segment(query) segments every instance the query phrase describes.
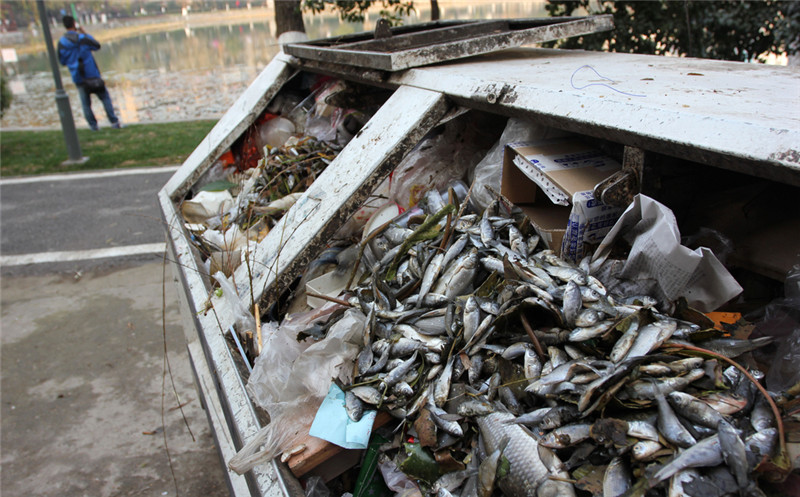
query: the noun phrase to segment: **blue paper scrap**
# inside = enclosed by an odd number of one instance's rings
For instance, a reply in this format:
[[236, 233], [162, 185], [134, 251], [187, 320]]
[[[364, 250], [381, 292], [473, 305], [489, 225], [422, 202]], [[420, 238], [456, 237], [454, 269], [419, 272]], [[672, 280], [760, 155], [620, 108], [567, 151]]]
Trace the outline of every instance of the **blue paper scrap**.
[[336, 445], [349, 449], [365, 449], [368, 445], [377, 411], [365, 411], [361, 419], [357, 422], [352, 421], [347, 414], [345, 406], [345, 394], [336, 384], [331, 384], [329, 391], [319, 408], [309, 431], [310, 435], [330, 442]]

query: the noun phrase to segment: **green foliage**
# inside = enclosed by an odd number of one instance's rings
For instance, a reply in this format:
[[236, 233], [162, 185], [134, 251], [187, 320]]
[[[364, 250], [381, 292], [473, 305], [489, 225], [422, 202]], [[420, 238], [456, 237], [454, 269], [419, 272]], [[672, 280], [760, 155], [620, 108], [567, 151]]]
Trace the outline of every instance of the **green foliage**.
[[348, 22], [363, 22], [365, 18], [364, 12], [374, 5], [381, 5], [380, 16], [394, 25], [402, 24], [402, 17], [410, 14], [415, 11], [413, 0], [304, 0], [303, 9], [308, 10], [315, 14], [322, 12], [328, 7], [333, 11], [339, 13], [341, 20]]
[[0, 73], [0, 117], [2, 117], [6, 109], [10, 107], [12, 99], [12, 94], [8, 86], [7, 81], [4, 75]]
[[661, 1], [549, 0], [546, 11], [552, 16], [591, 14], [610, 14], [614, 16], [615, 30], [608, 32], [562, 40], [549, 44], [561, 48], [576, 48], [650, 54], [674, 54], [695, 57], [742, 61], [763, 60], [766, 53], [791, 54], [796, 52], [800, 43], [800, 7], [794, 2], [767, 0], [743, 1]]

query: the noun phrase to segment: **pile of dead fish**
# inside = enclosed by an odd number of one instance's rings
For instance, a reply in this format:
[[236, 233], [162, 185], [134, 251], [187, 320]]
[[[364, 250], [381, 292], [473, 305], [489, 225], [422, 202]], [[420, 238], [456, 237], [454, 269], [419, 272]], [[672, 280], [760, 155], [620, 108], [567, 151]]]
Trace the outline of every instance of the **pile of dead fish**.
[[576, 266], [539, 247], [539, 239], [526, 223], [514, 219], [504, 204], [496, 202], [481, 214], [460, 210], [454, 197], [447, 203], [434, 191], [426, 196], [426, 215], [407, 215], [364, 243], [368, 272], [354, 288], [348, 303], [367, 317], [363, 349], [357, 358], [355, 380], [346, 389], [348, 414], [356, 420], [365, 409], [380, 409], [402, 421], [394, 442], [384, 447], [384, 454], [432, 496], [563, 496], [582, 492], [610, 496], [645, 493], [710, 497], [738, 493], [760, 493], [753, 469], [774, 452], [778, 438], [772, 413], [750, 380], [737, 369], [713, 358], [693, 356], [679, 345], [691, 343], [734, 358], [761, 344], [722, 337], [720, 333], [660, 313], [651, 297], [611, 295], [593, 274], [586, 259]]

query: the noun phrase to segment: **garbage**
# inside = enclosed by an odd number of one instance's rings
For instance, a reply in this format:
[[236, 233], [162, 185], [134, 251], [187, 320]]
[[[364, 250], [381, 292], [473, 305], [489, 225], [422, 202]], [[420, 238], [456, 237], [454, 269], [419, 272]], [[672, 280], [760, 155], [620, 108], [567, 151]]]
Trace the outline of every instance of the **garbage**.
[[639, 289], [634, 291], [653, 296], [661, 302], [674, 301], [684, 295], [692, 307], [704, 312], [712, 311], [740, 293], [742, 288], [708, 248], [701, 247], [693, 251], [681, 245], [681, 240], [676, 221], [670, 209], [649, 197], [639, 194], [634, 200], [600, 245], [592, 260], [596, 264], [609, 255], [613, 243], [623, 236], [631, 245], [630, 253], [624, 265], [606, 266], [611, 272], [611, 276], [618, 275], [622, 280], [638, 282]]
[[[309, 431], [309, 435], [326, 440], [339, 446], [350, 449], [366, 449], [368, 444], [377, 411], [373, 410], [367, 411], [360, 409], [355, 417], [348, 409], [345, 392], [335, 384], [331, 384], [328, 394], [323, 400], [317, 412]], [[353, 401], [362, 407], [361, 401]], [[353, 395], [352, 391], [347, 395]]]
[[[630, 286], [606, 284], [589, 256], [574, 264], [541, 247], [539, 238], [524, 217], [512, 215], [512, 207], [497, 199], [484, 212], [471, 212], [467, 202], [446, 206], [423, 202], [424, 215], [402, 216], [404, 237], [393, 237], [391, 224], [373, 235], [383, 249], [358, 283], [341, 297], [350, 307], [343, 315], [334, 311], [327, 326], [341, 318], [361, 324], [349, 327], [354, 348], [343, 360], [339, 373], [305, 375], [323, 380], [350, 370], [356, 373], [343, 383], [345, 394], [358, 388], [358, 409], [386, 411], [399, 421], [394, 439], [383, 447], [379, 465], [389, 488], [404, 495], [433, 495], [444, 490], [455, 495], [488, 495], [523, 496], [539, 494], [574, 495], [577, 488], [596, 489], [602, 480], [624, 491], [665, 493], [671, 485], [690, 495], [733, 471], [732, 489], [749, 491], [759, 484], [757, 469], [774, 455], [783, 455], [783, 432], [770, 407], [772, 400], [751, 383], [764, 375], [751, 363], [747, 368], [732, 365], [733, 358], [769, 342], [728, 339], [723, 332], [666, 314], [674, 306], [658, 305], [665, 295], [629, 293]], [[609, 264], [623, 264], [611, 247], [617, 228], [594, 258]], [[629, 211], [667, 214], [652, 200], [640, 196]], [[650, 233], [627, 234], [627, 241], [634, 246]], [[265, 453], [270, 456], [280, 450], [273, 443]], [[252, 376], [248, 388], [255, 388], [257, 380]], [[734, 462], [733, 453], [746, 455]], [[292, 426], [304, 421], [294, 416]]]

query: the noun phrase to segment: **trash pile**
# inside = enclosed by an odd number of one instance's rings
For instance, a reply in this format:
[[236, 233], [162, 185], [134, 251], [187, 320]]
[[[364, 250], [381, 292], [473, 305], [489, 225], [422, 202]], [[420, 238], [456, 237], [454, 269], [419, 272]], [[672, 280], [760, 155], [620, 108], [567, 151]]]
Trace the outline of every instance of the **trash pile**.
[[[774, 402], [758, 384], [765, 376], [747, 354], [771, 342], [771, 338], [741, 339], [713, 328], [706, 316], [682, 304], [631, 292], [632, 286], [615, 285], [613, 292], [597, 277], [622, 261], [613, 257], [567, 262], [543, 247], [526, 218], [499, 197], [481, 212], [452, 189], [446, 199], [435, 189], [426, 193], [419, 209], [406, 213], [365, 239], [357, 252], [370, 254], [360, 279], [308, 331], [295, 336], [298, 341], [312, 335], [322, 345], [326, 332], [354, 345], [333, 360], [345, 363], [334, 375], [344, 392], [344, 407], [351, 423], [357, 423], [366, 411], [387, 411], [396, 421], [378, 431], [387, 441], [380, 445], [378, 463], [385, 482], [396, 495], [518, 496], [547, 495], [691, 495], [760, 494], [759, 477], [776, 454], [786, 456], [782, 428], [776, 423]], [[253, 393], [260, 375], [276, 373], [273, 361], [259, 358], [248, 388]], [[292, 450], [294, 442], [286, 440], [269, 455]], [[346, 320], [350, 334], [346, 340], [336, 328]], [[304, 369], [303, 374], [316, 378], [320, 372]]]
[[193, 197], [184, 201], [180, 208], [192, 241], [201, 255], [208, 275], [220, 271], [229, 277], [243, 260], [242, 253], [250, 243], [260, 242], [280, 218], [333, 160], [367, 118], [359, 111], [331, 106], [325, 101], [347, 90], [341, 81], [323, 78], [311, 85], [313, 89], [307, 97], [287, 90], [278, 95], [272, 104], [238, 142], [218, 160], [197, 184], [198, 189]]

